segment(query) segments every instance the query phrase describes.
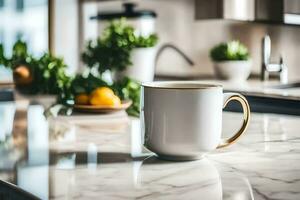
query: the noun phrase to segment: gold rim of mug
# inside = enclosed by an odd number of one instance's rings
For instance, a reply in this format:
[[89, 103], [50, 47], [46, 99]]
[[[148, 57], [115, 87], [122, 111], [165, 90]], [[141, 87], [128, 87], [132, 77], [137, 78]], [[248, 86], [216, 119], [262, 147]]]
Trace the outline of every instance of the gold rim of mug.
[[[223, 88], [223, 86], [222, 85], [214, 84], [199, 83], [195, 82], [187, 82], [181, 81], [183, 82], [177, 81], [157, 81], [159, 82], [142, 83], [142, 87], [148, 88], [163, 89], [178, 89], [182, 90], [187, 89], [191, 90], [192, 89], [196, 90], [199, 89], [206, 89], [219, 88]], [[197, 87], [198, 86], [192, 87], [187, 87], [189, 86], [183, 87], [175, 87], [177, 86], [171, 87], [173, 86], [155, 85], [156, 84], [180, 84], [185, 85], [183, 84], [200, 85]]]

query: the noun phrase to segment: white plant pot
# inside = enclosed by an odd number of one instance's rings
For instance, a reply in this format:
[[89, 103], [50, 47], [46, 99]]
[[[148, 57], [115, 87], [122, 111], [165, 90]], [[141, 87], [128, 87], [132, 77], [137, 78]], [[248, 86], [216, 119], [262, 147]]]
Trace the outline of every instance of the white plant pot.
[[155, 62], [156, 50], [155, 46], [150, 48], [138, 48], [132, 51], [131, 57], [132, 63], [132, 65], [127, 67], [126, 70], [125, 70], [121, 72], [117, 72], [116, 77], [118, 79], [120, 79], [126, 76], [134, 79], [141, 82], [149, 82], [153, 81], [154, 77], [155, 69]]
[[215, 74], [218, 79], [234, 81], [246, 81], [249, 76], [251, 71], [251, 67], [252, 63], [251, 60], [246, 60], [248, 61], [230, 61], [214, 62], [214, 68]]

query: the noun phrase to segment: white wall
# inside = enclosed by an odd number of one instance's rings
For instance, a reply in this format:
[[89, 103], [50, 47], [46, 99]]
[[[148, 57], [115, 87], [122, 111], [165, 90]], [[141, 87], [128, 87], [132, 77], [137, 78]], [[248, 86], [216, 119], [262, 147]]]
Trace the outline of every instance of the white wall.
[[54, 11], [53, 16], [54, 14], [53, 23], [54, 27], [52, 38], [53, 36], [53, 53], [57, 56], [63, 57], [66, 63], [69, 67], [68, 73], [74, 73], [77, 69], [79, 64], [79, 60], [78, 33], [78, 7], [77, 0], [54, 0]]

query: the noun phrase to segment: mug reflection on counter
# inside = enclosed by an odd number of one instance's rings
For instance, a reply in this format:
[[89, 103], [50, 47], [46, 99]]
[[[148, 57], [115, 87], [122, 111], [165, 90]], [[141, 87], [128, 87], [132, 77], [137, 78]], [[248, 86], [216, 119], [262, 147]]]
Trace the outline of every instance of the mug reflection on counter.
[[[174, 198], [174, 194], [176, 194], [176, 199], [199, 199], [199, 197], [204, 197], [208, 200], [221, 200], [223, 195], [222, 184], [220, 175], [218, 170], [210, 161], [205, 158], [201, 160], [192, 162], [173, 162], [161, 160], [153, 156], [144, 160], [139, 171], [137, 186], [141, 188], [151, 188], [153, 195], [158, 194], [166, 199], [170, 199]], [[186, 192], [180, 192], [181, 190]]]
[[[167, 199], [172, 199], [176, 193], [176, 199], [199, 199], [199, 197], [205, 197], [206, 200], [224, 200], [228, 199], [239, 200], [253, 200], [254, 198], [251, 185], [247, 177], [242, 173], [227, 167], [217, 165], [206, 158], [197, 161], [187, 162], [176, 162], [161, 160], [154, 156], [150, 156], [139, 163], [137, 162], [135, 167], [133, 167], [133, 171], [135, 188], [146, 190], [151, 188], [152, 195], [158, 195]], [[180, 193], [181, 190], [185, 192]]]

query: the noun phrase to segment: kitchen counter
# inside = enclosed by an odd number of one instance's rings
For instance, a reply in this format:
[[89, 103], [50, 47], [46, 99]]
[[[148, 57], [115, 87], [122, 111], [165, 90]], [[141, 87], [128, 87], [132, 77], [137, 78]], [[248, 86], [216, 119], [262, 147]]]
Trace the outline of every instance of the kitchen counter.
[[[104, 115], [86, 115], [78, 114], [68, 117], [61, 116], [46, 120], [43, 115], [43, 108], [38, 105], [32, 105], [27, 108], [13, 103], [0, 103], [0, 139], [0, 179], [13, 183], [43, 199], [206, 199], [232, 199], [236, 200], [261, 199], [300, 199], [300, 138], [299, 131], [300, 117], [292, 116], [268, 114], [252, 114], [252, 118], [249, 128], [241, 139], [230, 147], [214, 151], [201, 160], [188, 162], [173, 162], [160, 160], [141, 146], [140, 124], [138, 119], [127, 117], [126, 113], [120, 112]], [[224, 112], [223, 126], [224, 136], [228, 136], [239, 127], [242, 118], [240, 113]]]
[[[239, 93], [243, 95], [247, 98], [251, 108], [252, 112], [265, 113], [271, 113], [291, 115], [296, 115], [300, 116], [300, 82], [296, 81], [286, 84], [281, 84], [276, 80], [272, 79], [268, 81], [264, 82], [260, 81], [257, 77], [250, 77], [247, 81], [243, 82], [238, 82], [221, 80], [217, 80], [212, 77], [207, 76], [185, 77], [163, 76], [156, 76], [156, 80], [166, 81], [168, 80], [194, 81], [198, 82], [216, 84], [222, 85], [225, 92], [235, 92]], [[228, 111], [241, 111], [240, 104], [233, 102], [224, 108]]]
[[[293, 100], [300, 101], [300, 87], [289, 88], [287, 89], [283, 89], [275, 88], [282, 84], [277, 80], [271, 79], [270, 81], [262, 82], [259, 78], [255, 77], [250, 77], [247, 81], [243, 82], [238, 82], [222, 80], [218, 80], [211, 76], [190, 76], [186, 77], [172, 76], [160, 76], [160, 75], [155, 78], [157, 80], [175, 80], [194, 81], [198, 81], [206, 83], [210, 83], [219, 84], [223, 85], [224, 90], [236, 92], [239, 92], [245, 95], [261, 97], [275, 98], [280, 99], [289, 100]], [[300, 82], [298, 81], [294, 81], [290, 83]]]
[[225, 90], [239, 92], [245, 95], [249, 95], [253, 96], [264, 97], [282, 99], [291, 100], [295, 100], [299, 101], [300, 99], [300, 88], [298, 87], [285, 89], [281, 89], [277, 88], [281, 84], [277, 81], [262, 82], [258, 80], [251, 80], [251, 79], [245, 82], [238, 82], [238, 83], [226, 81], [213, 81], [216, 83], [222, 84]]

